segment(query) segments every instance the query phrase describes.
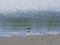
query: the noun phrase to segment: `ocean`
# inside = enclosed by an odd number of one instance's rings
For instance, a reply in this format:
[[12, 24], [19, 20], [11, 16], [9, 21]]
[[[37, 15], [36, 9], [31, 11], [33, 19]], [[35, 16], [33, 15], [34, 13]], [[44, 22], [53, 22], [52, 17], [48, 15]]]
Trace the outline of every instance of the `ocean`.
[[7, 14], [5, 11], [5, 13], [1, 13], [0, 16], [0, 36], [4, 36], [13, 35], [26, 35], [26, 33], [30, 33], [31, 32], [35, 33], [44, 32], [55, 32], [60, 33], [60, 13], [55, 11], [39, 11], [41, 10], [37, 11], [32, 11], [32, 13], [30, 9], [30, 11], [26, 11], [26, 13], [23, 9], [22, 13], [20, 10], [20, 12], [18, 11], [14, 12], [16, 11], [12, 12], [8, 12], [7, 10]]
[[[16, 24], [13, 23], [13, 24], [8, 24], [8, 23], [5, 23], [5, 24], [4, 23], [0, 23], [0, 36], [9, 36], [10, 35], [11, 36], [11, 35], [24, 35], [25, 36], [27, 33], [30, 33], [28, 31], [32, 32], [32, 33], [39, 33], [39, 32], [56, 32], [59, 33], [60, 31], [59, 29], [60, 29], [60, 26], [52, 26], [50, 28], [47, 23], [44, 23], [44, 24], [40, 23], [41, 25], [38, 25], [36, 23], [29, 23], [28, 25], [25, 25], [24, 23], [19, 23], [19, 26], [18, 23]], [[14, 24], [14, 25], [13, 24]], [[20, 24], [21, 24], [21, 25]], [[15, 25], [15, 26], [14, 26]], [[29, 29], [30, 28], [30, 29]]]

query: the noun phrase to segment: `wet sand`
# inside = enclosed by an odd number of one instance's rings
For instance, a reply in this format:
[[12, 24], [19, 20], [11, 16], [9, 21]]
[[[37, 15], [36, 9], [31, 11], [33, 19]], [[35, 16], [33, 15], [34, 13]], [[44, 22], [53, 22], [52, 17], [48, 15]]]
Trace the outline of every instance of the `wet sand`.
[[43, 36], [45, 35], [41, 36], [42, 35], [38, 36], [20, 36], [8, 37], [0, 37], [0, 45], [60, 45], [60, 36], [58, 35], [56, 35], [52, 36], [54, 35], [50, 36]]

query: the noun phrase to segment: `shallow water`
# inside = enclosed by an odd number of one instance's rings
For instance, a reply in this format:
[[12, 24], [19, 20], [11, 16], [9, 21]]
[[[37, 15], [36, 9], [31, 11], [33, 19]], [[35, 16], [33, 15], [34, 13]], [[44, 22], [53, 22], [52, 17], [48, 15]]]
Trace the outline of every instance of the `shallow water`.
[[23, 23], [25, 22], [21, 23], [17, 23], [13, 24], [15, 23], [10, 23], [0, 22], [0, 36], [3, 35], [3, 36], [6, 35], [4, 36], [11, 35], [26, 35], [28, 29], [26, 28], [31, 28], [30, 31], [34, 33], [41, 32], [60, 32], [59, 28], [60, 30], [60, 26], [48, 26], [48, 24], [46, 23], [42, 24], [44, 23], [37, 23], [33, 22]]

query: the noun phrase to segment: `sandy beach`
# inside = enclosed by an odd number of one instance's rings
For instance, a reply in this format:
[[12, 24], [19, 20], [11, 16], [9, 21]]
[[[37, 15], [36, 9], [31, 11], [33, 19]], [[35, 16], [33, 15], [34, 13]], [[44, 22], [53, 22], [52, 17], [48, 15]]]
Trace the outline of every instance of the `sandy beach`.
[[52, 36], [54, 35], [50, 36], [43, 36], [45, 35], [41, 36], [42, 35], [38, 36], [20, 36], [8, 37], [0, 37], [0, 45], [60, 45], [60, 36], [58, 35], [56, 35]]

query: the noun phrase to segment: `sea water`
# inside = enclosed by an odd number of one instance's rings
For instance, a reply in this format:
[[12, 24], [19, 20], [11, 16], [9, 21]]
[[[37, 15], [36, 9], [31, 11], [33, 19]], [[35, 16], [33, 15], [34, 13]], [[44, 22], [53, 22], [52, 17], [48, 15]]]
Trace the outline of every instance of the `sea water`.
[[[60, 21], [59, 23], [60, 19], [60, 16], [59, 18], [60, 15], [60, 13], [54, 12], [47, 12], [49, 13], [45, 12], [44, 14], [44, 11], [43, 11], [39, 13], [35, 12], [36, 13], [32, 12], [34, 13], [27, 11], [27, 14], [26, 12], [24, 13], [20, 13], [22, 14], [18, 13], [14, 14], [15, 13], [11, 14], [10, 13], [4, 14], [0, 14], [1, 15], [0, 18], [0, 36], [4, 36], [13, 35], [26, 35], [26, 34], [31, 32], [34, 33], [47, 32], [55, 32], [60, 33]], [[57, 16], [55, 15], [59, 15], [59, 16]], [[56, 13], [57, 14], [55, 14], [55, 13]], [[50, 14], [50, 15], [49, 16], [49, 14]], [[30, 29], [29, 30], [29, 28], [30, 28]], [[29, 32], [28, 33], [28, 31], [29, 31]]]
[[55, 32], [59, 33], [60, 32], [59, 28], [60, 30], [60, 26], [53, 26], [49, 27], [47, 23], [41, 24], [43, 23], [39, 23], [42, 25], [37, 25], [35, 22], [33, 23], [34, 22], [30, 23], [32, 22], [28, 23], [28, 25], [24, 25], [27, 23], [22, 22], [24, 23], [20, 23], [18, 24], [22, 24], [18, 26], [17, 27], [18, 23], [17, 24], [15, 27], [13, 24], [9, 24], [4, 22], [5, 23], [0, 23], [0, 36], [10, 36], [15, 35], [13, 36], [20, 35], [25, 35], [23, 36], [27, 35], [28, 31], [27, 27], [28, 28], [32, 28], [30, 29], [30, 33], [31, 31], [33, 35], [33, 33], [46, 32]]

